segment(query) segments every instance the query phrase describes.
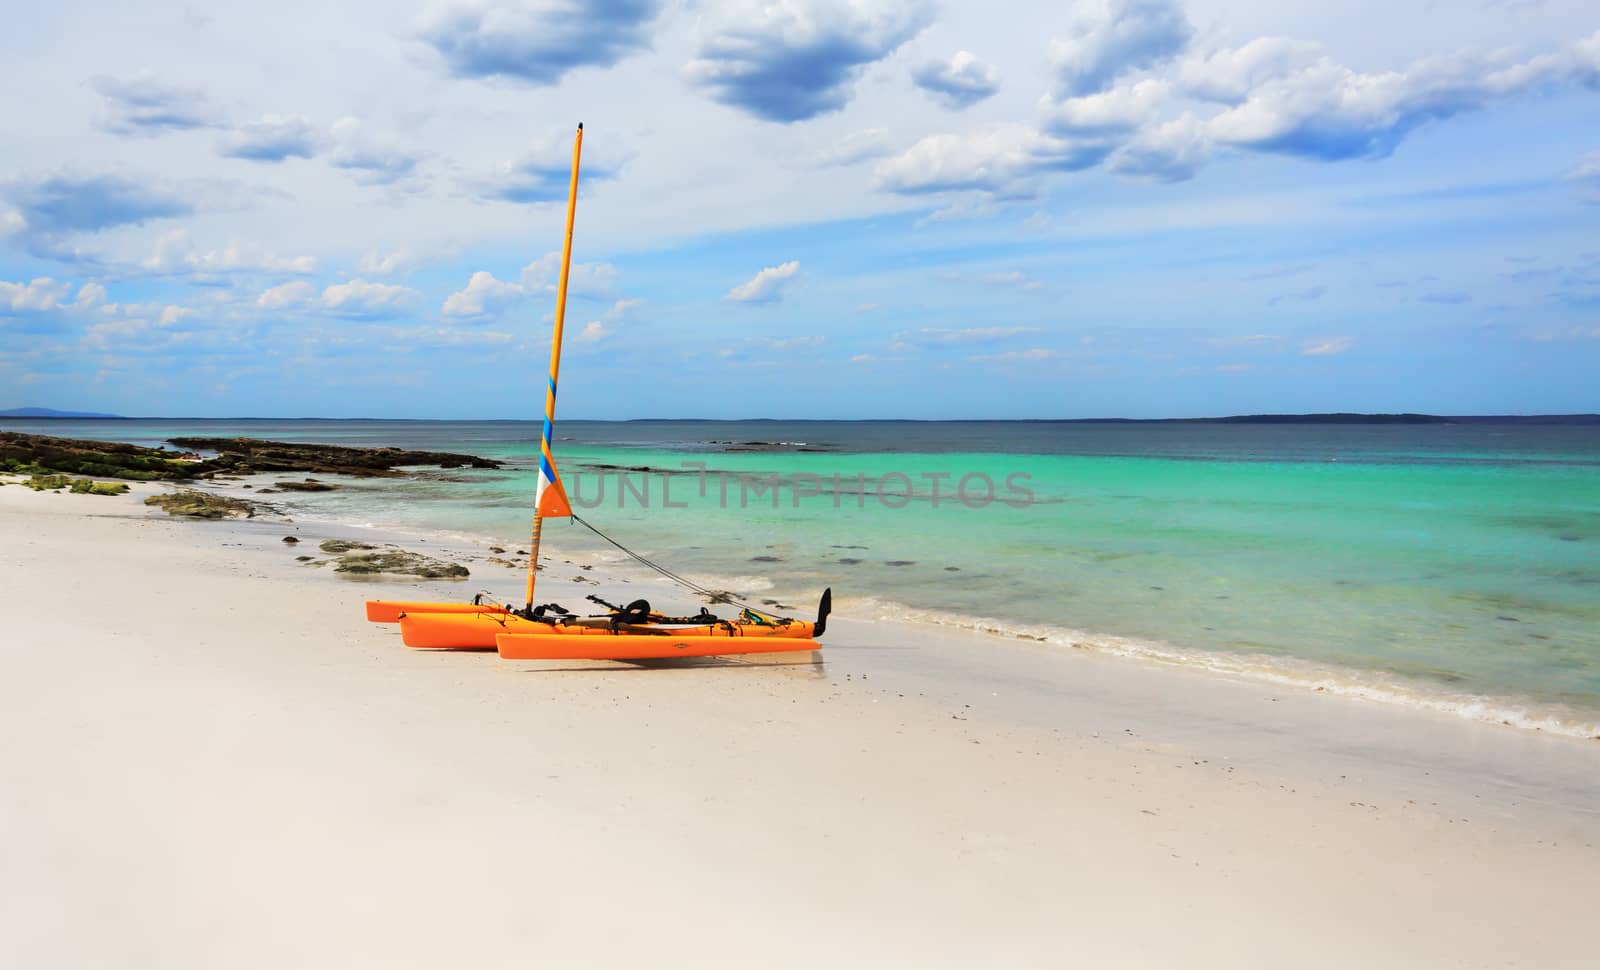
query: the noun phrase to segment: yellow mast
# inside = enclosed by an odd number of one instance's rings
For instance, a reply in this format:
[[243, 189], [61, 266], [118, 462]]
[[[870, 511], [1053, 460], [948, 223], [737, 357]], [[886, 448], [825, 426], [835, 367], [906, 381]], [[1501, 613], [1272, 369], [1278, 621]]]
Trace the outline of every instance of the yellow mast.
[[565, 494], [556, 471], [552, 452], [553, 426], [567, 295], [583, 133], [583, 125], [579, 123], [575, 137], [564, 241], [558, 287], [551, 355], [545, 406], [536, 505], [532, 526], [530, 551], [526, 583], [526, 609], [532, 612], [543, 518], [571, 515]]

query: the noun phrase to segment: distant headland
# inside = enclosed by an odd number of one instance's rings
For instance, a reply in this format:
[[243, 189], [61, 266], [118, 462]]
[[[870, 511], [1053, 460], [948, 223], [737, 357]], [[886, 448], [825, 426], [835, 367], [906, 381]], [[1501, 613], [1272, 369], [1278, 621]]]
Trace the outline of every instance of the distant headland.
[[1600, 414], [1504, 415], [1451, 416], [1414, 413], [1368, 413], [1334, 412], [1298, 414], [1259, 414], [1196, 418], [1141, 419], [1081, 419], [1080, 423], [1099, 422], [1162, 423], [1298, 424], [1397, 425], [1446, 424], [1529, 424], [1552, 425], [1600, 425]]
[[41, 407], [23, 407], [0, 410], [0, 417], [51, 418], [91, 418], [122, 419], [121, 415], [103, 413], [59, 410]]

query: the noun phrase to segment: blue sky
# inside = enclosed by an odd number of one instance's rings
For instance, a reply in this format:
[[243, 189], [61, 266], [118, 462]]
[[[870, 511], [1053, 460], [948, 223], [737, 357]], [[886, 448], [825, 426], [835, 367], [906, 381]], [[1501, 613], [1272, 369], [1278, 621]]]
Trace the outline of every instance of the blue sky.
[[146, 415], [242, 416], [531, 417], [541, 408], [572, 125], [586, 122], [585, 160], [560, 414], [567, 417], [1137, 417], [1349, 409], [1479, 413], [1600, 411], [1600, 16], [1591, 3], [1545, 0], [1405, 5], [1358, 0], [1285, 6], [1250, 0], [1097, 0], [1052, 4], [792, 0], [762, 4], [641, 0], [239, 5], [111, 5], [70, 1], [11, 12], [0, 61], [0, 407], [39, 405]]

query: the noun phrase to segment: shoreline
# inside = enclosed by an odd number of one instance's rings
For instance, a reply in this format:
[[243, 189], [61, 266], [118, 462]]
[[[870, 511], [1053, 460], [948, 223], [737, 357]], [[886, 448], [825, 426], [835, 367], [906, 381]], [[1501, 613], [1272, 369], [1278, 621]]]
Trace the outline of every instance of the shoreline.
[[[1435, 713], [1461, 721], [1592, 742], [1600, 740], [1600, 712], [1513, 693], [1490, 694], [1451, 690], [1447, 685], [1392, 670], [1322, 662], [1292, 656], [1192, 648], [1168, 642], [1074, 628], [1054, 623], [1000, 620], [982, 615], [948, 612], [838, 589], [835, 600], [837, 619], [868, 615], [878, 622], [905, 625], [924, 634], [971, 633], [1005, 643], [1044, 643], [1061, 652], [1091, 652], [1141, 665], [1196, 672], [1225, 679], [1243, 679], [1259, 687], [1310, 695], [1327, 693], [1378, 706]], [[459, 530], [413, 528], [345, 522], [303, 507], [304, 520], [333, 530], [360, 529], [385, 542], [442, 544], [474, 568], [473, 584], [479, 581], [487, 547], [508, 540]], [[627, 582], [656, 583], [656, 576], [637, 569], [602, 544], [584, 543], [579, 552], [567, 551], [603, 576], [608, 572]], [[267, 484], [282, 476], [262, 473], [233, 481], [209, 481], [198, 488], [281, 508], [285, 503], [251, 498], [260, 493], [241, 486]], [[818, 589], [758, 589], [739, 594], [754, 603], [778, 596], [805, 620], [819, 593]], [[691, 573], [692, 579], [715, 588], [731, 588], [750, 577]], [[663, 586], [663, 597], [684, 596], [677, 589]], [[506, 570], [519, 587], [522, 572]], [[487, 574], [491, 581], [500, 577], [498, 569]], [[283, 496], [291, 502], [305, 497]], [[588, 537], [575, 533], [581, 544]]]
[[[360, 613], [368, 596], [465, 598], [476, 583], [341, 583], [301, 568], [280, 536], [311, 523], [173, 521], [125, 497], [58, 496], [0, 487], [6, 587], [28, 605], [6, 650], [11, 675], [0, 689], [0, 758], [25, 795], [0, 809], [10, 890], [0, 929], [19, 965], [89, 965], [135, 951], [151, 966], [282, 966], [284, 961], [523, 964], [529, 954], [606, 966], [669, 954], [713, 965], [1057, 966], [1068, 956], [1122, 966], [1350, 965], [1586, 966], [1587, 888], [1600, 873], [1597, 750], [1582, 743], [1320, 695], [1279, 699], [1257, 684], [994, 640], [844, 618], [814, 663], [518, 664], [480, 653], [414, 651]], [[65, 938], [52, 912], [100, 912], [101, 932]], [[543, 577], [558, 589], [583, 571], [557, 563]]]
[[[1475, 721], [1584, 739], [1600, 739], [1600, 694], [1595, 693], [1593, 627], [1579, 621], [1595, 611], [1581, 597], [1600, 576], [1571, 553], [1588, 547], [1561, 546], [1542, 554], [1543, 580], [1473, 575], [1465, 565], [1433, 562], [1367, 575], [1371, 557], [1291, 576], [1282, 585], [1249, 564], [1213, 575], [1184, 565], [1184, 550], [1131, 571], [1085, 569], [1083, 563], [1151, 551], [1139, 538], [1094, 539], [1060, 562], [1065, 593], [989, 549], [970, 561], [924, 543], [881, 535], [861, 538], [884, 552], [875, 558], [842, 545], [803, 545], [784, 534], [749, 564], [715, 550], [740, 547], [745, 537], [726, 523], [694, 518], [701, 511], [642, 523], [619, 514], [611, 524], [644, 551], [671, 549], [675, 567], [709, 587], [729, 589], [779, 611], [804, 613], [825, 584], [837, 586], [839, 611], [944, 630], [969, 630], [1127, 657], [1147, 664], [1201, 669], [1286, 690], [1344, 694], [1382, 705], [1428, 709]], [[392, 533], [409, 541], [456, 544], [481, 561], [483, 548], [525, 532], [520, 506], [491, 475], [484, 481], [422, 473], [382, 488], [360, 479], [345, 480], [340, 496], [278, 496], [287, 514]], [[625, 575], [628, 567], [588, 535], [557, 532], [555, 538], [592, 566]], [[1530, 539], [1582, 542], [1586, 532], [1576, 511], [1551, 534]], [[270, 497], [217, 480], [203, 488], [259, 502]], [[401, 444], [429, 449], [457, 444], [434, 433]], [[309, 433], [307, 447], [325, 447], [342, 439]], [[1421, 530], [1400, 542], [1422, 548], [1434, 540]], [[515, 459], [491, 448], [514, 474], [525, 472]], [[1380, 549], [1405, 564], [1407, 548]], [[273, 484], [271, 473], [247, 478], [257, 486]], [[462, 503], [437, 501], [460, 487]], [[199, 432], [176, 426], [161, 432], [169, 436]], [[1182, 459], [1157, 449], [1146, 458]], [[1330, 537], [1317, 537], [1310, 545], [1325, 549]], [[482, 433], [461, 443], [487, 444]], [[708, 552], [696, 550], [702, 530]], [[1508, 506], [1505, 516], [1526, 515]]]

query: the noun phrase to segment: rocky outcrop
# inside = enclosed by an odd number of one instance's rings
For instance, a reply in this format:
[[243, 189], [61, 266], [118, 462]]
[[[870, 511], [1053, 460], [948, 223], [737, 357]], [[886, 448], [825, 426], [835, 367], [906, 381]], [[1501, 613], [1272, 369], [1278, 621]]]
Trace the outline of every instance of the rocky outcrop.
[[170, 515], [194, 518], [216, 519], [229, 518], [237, 516], [254, 517], [257, 508], [254, 504], [230, 497], [189, 489], [149, 496], [145, 500], [145, 505], [158, 506], [166, 510]]
[[410, 576], [426, 579], [465, 579], [471, 574], [466, 566], [444, 562], [421, 554], [390, 547], [375, 552], [350, 552], [340, 556], [335, 565], [334, 572], [351, 576], [380, 575]]
[[63, 438], [14, 432], [0, 432], [0, 470], [28, 473], [57, 472], [136, 480], [173, 480], [193, 477], [201, 464], [196, 457], [166, 450], [121, 443]]
[[[169, 442], [184, 451], [117, 443], [0, 431], [0, 470], [24, 473], [69, 473], [119, 479], [183, 481], [254, 472], [301, 472], [376, 477], [403, 477], [398, 468], [409, 466], [466, 467], [492, 469], [502, 467], [498, 461], [465, 454], [277, 442], [244, 438], [176, 438]], [[310, 492], [325, 487], [280, 483], [280, 487]], [[216, 456], [203, 460], [195, 451], [217, 452]]]
[[466, 467], [492, 469], [501, 467], [501, 462], [465, 454], [405, 450], [393, 448], [361, 448], [327, 445], [277, 442], [245, 438], [207, 438], [183, 437], [168, 440], [179, 448], [217, 452], [219, 456], [202, 463], [211, 471], [258, 472], [300, 471], [325, 474], [344, 474], [362, 477], [397, 477], [404, 474], [394, 469], [406, 466]]

